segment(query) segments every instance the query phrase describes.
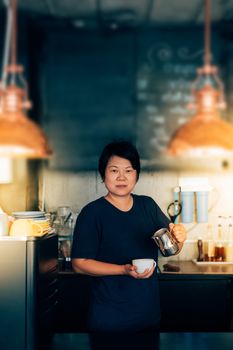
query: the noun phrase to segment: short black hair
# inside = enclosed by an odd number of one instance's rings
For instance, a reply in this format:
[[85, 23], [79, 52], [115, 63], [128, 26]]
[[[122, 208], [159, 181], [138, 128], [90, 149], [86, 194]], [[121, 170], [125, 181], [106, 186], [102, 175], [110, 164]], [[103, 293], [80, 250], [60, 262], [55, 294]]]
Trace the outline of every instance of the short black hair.
[[125, 159], [129, 160], [134, 170], [135, 169], [137, 173], [137, 180], [139, 179], [140, 169], [141, 171], [140, 161], [140, 157], [138, 152], [136, 148], [131, 142], [123, 140], [119, 140], [121, 141], [114, 141], [106, 145], [102, 151], [102, 152], [99, 158], [98, 169], [102, 179], [103, 181], [105, 178], [105, 172], [109, 159], [113, 156], [118, 156]]

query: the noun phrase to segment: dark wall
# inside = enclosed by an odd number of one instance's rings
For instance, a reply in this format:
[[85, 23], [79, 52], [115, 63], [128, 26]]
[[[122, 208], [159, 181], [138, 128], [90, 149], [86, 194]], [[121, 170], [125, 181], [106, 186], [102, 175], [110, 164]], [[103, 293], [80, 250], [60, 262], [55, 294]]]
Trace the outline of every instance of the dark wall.
[[[177, 127], [191, 117], [186, 105], [191, 101], [190, 91], [191, 83], [196, 77], [196, 68], [203, 64], [203, 27], [152, 28], [122, 29], [113, 31], [100, 29], [84, 29], [76, 28], [67, 23], [54, 20], [29, 20], [26, 28], [29, 58], [28, 64], [31, 87], [30, 93], [34, 103], [33, 118], [40, 119], [54, 150], [54, 156], [49, 162], [49, 168], [64, 170], [96, 170], [98, 156], [103, 146], [114, 138], [126, 138], [134, 142], [138, 146], [142, 159], [152, 161], [161, 157], [171, 135]], [[220, 74], [225, 80], [229, 98], [232, 86], [227, 69], [231, 68], [232, 38], [226, 38], [222, 29], [214, 28], [212, 35], [213, 62], [221, 68]]]
[[37, 61], [39, 74], [38, 78], [41, 108], [44, 123], [55, 152], [54, 156], [50, 163], [52, 168], [92, 169], [96, 167], [97, 156], [105, 143], [120, 137], [128, 138], [135, 142], [135, 117], [136, 113], [135, 92], [134, 33], [122, 33], [101, 35], [95, 32], [83, 32], [72, 29], [65, 31], [58, 27], [56, 31], [46, 33], [37, 57]]

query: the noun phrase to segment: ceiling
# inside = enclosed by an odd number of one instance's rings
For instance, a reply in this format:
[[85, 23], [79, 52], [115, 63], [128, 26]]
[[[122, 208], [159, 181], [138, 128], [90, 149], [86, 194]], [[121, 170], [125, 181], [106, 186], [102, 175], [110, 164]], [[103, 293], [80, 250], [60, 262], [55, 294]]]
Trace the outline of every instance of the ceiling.
[[[69, 19], [78, 26], [98, 25], [100, 23], [106, 23], [113, 27], [125, 25], [129, 26], [152, 25], [193, 25], [202, 23], [204, 8], [204, 0], [18, 0], [18, 8], [21, 10], [37, 16], [49, 16], [64, 19]], [[212, 0], [212, 21], [220, 23], [233, 21], [233, 0]], [[4, 7], [9, 0], [0, 0], [0, 7]]]

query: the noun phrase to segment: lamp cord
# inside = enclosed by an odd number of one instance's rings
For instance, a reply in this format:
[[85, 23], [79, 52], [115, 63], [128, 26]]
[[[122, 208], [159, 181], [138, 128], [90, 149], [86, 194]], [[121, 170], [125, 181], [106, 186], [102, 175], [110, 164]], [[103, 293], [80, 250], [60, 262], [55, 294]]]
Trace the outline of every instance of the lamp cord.
[[211, 39], [210, 26], [210, 20], [211, 4], [211, 0], [205, 0], [205, 43], [204, 47], [205, 47], [204, 61], [205, 65], [210, 65], [211, 63], [211, 58], [210, 43]]
[[7, 74], [8, 74], [5, 68], [8, 64], [9, 63], [10, 45], [11, 34], [12, 24], [12, 9], [9, 5], [9, 3], [6, 4], [7, 10], [7, 15], [5, 35], [4, 44], [3, 56], [2, 71], [2, 88], [5, 88], [6, 84]]
[[12, 23], [11, 40], [11, 65], [13, 65], [15, 67], [17, 63], [16, 62], [16, 49], [17, 31], [17, 21], [16, 14], [17, 0], [11, 0], [12, 16]]

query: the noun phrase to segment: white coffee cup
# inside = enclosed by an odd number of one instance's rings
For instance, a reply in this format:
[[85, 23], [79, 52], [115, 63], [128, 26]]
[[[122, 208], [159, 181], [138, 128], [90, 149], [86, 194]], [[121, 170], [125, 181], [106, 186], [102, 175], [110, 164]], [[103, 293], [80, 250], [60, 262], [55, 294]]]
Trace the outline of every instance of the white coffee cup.
[[136, 259], [132, 260], [132, 265], [137, 267], [137, 268], [136, 272], [138, 273], [142, 273], [147, 269], [151, 270], [150, 269], [154, 266], [157, 264], [156, 263], [154, 259], [150, 259], [146, 258], [147, 259]]

